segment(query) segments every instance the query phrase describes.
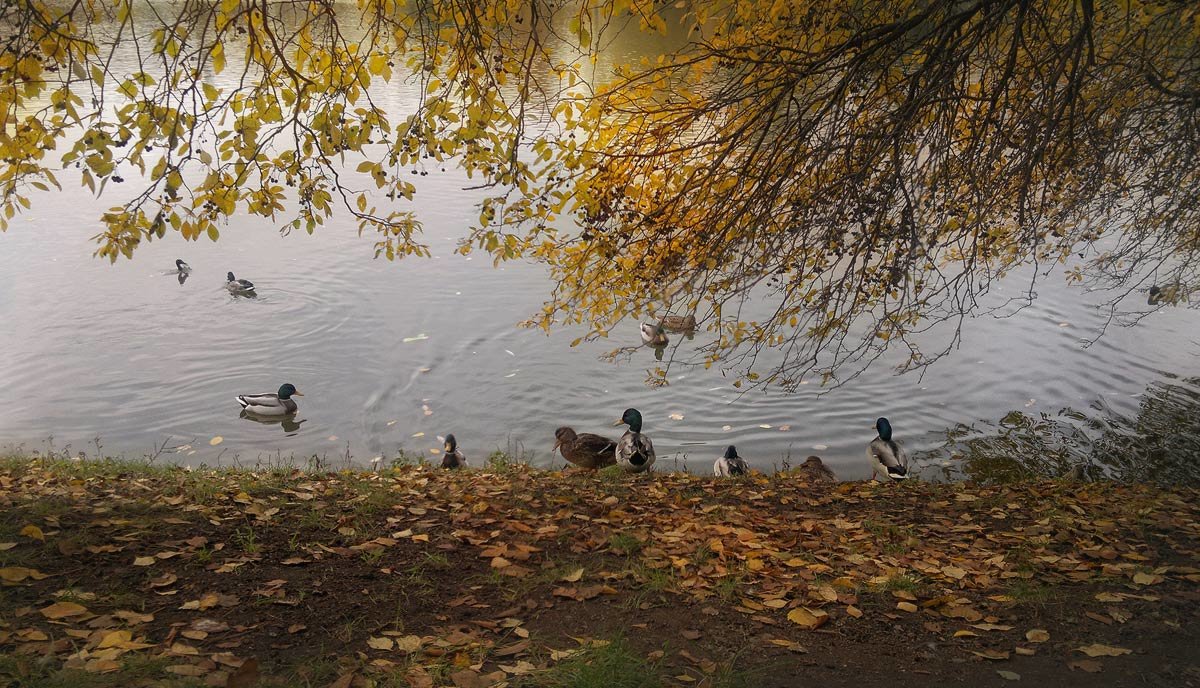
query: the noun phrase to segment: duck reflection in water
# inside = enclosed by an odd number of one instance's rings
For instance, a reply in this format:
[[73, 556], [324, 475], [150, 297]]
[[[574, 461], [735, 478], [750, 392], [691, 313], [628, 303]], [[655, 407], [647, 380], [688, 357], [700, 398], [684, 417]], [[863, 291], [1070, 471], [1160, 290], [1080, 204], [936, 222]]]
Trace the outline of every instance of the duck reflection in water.
[[299, 430], [302, 423], [306, 422], [307, 418], [298, 420], [290, 415], [281, 417], [277, 416], [272, 417], [268, 416], [263, 416], [243, 410], [239, 415], [240, 418], [264, 425], [280, 425], [287, 436], [294, 436]]
[[177, 275], [178, 283], [183, 286], [190, 276], [190, 272], [178, 272]]

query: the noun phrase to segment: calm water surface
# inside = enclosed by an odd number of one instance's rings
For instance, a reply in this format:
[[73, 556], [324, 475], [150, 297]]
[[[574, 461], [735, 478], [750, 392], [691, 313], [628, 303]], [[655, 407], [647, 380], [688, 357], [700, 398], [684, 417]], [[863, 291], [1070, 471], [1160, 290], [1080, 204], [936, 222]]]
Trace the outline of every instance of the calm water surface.
[[[93, 438], [99, 436], [105, 452], [140, 456], [163, 442], [194, 447], [167, 457], [184, 463], [252, 461], [273, 455], [352, 454], [360, 463], [402, 448], [432, 456], [439, 435], [453, 431], [470, 457], [520, 442], [545, 466], [556, 425], [616, 434], [608, 425], [627, 405], [641, 408], [663, 463], [705, 472], [728, 442], [760, 468], [817, 452], [845, 479], [866, 476], [863, 454], [875, 416], [887, 415], [911, 449], [931, 447], [945, 427], [999, 417], [1016, 408], [1028, 413], [1084, 406], [1099, 398], [1116, 410], [1134, 410], [1147, 385], [1171, 373], [1195, 375], [1194, 343], [1200, 331], [1192, 312], [1176, 309], [1155, 313], [1136, 328], [1113, 328], [1090, 349], [1081, 342], [1104, 323], [1086, 295], [1053, 277], [1041, 285], [1036, 303], [1010, 319], [980, 318], [968, 323], [963, 347], [923, 376], [892, 374], [893, 361], [881, 360], [865, 375], [820, 397], [818, 391], [739, 395], [718, 370], [683, 372], [665, 389], [645, 386], [645, 370], [655, 364], [651, 350], [640, 350], [625, 364], [602, 363], [597, 356], [621, 343], [638, 343], [635, 323], [612, 336], [623, 340], [568, 347], [576, 332], [548, 335], [516, 326], [539, 307], [551, 284], [540, 266], [514, 263], [495, 269], [487, 258], [454, 255], [453, 244], [473, 215], [470, 197], [449, 173], [426, 184], [419, 204], [434, 258], [393, 263], [372, 260], [372, 241], [345, 225], [284, 237], [266, 223], [248, 220], [226, 228], [219, 242], [188, 243], [173, 237], [147, 245], [130, 261], [112, 265], [90, 257], [100, 204], [76, 192], [39, 206], [0, 237], [0, 443], [43, 449], [52, 435], [55, 447], [94, 452]], [[240, 419], [235, 394], [271, 390], [287, 380], [304, 390], [297, 428]], [[229, 269], [259, 284], [258, 299], [233, 298], [222, 285]], [[195, 273], [182, 285], [168, 271], [178, 256], [192, 264]]]
[[[920, 377], [892, 373], [897, 360], [881, 359], [863, 376], [822, 396], [815, 383], [798, 393], [738, 393], [719, 369], [676, 374], [665, 389], [645, 386], [645, 371], [657, 364], [648, 348], [617, 365], [597, 358], [616, 346], [640, 343], [635, 322], [606, 342], [567, 346], [579, 332], [541, 333], [516, 326], [537, 311], [551, 286], [542, 267], [521, 262], [494, 268], [488, 258], [455, 255], [455, 242], [479, 214], [460, 174], [433, 170], [420, 184], [416, 207], [434, 258], [393, 263], [373, 260], [373, 242], [343, 217], [313, 235], [283, 235], [262, 219], [240, 218], [223, 229], [220, 241], [188, 243], [173, 235], [138, 249], [134, 260], [112, 264], [91, 258], [100, 212], [121, 200], [121, 186], [99, 200], [63, 181], [68, 191], [38, 197], [33, 211], [14, 220], [0, 245], [0, 446], [45, 449], [94, 452], [97, 436], [105, 453], [141, 456], [166, 443], [165, 459], [191, 464], [350, 454], [361, 464], [403, 448], [436, 459], [439, 436], [452, 431], [475, 464], [493, 449], [522, 446], [539, 466], [564, 463], [549, 453], [557, 425], [616, 435], [610, 424], [629, 405], [642, 410], [664, 467], [706, 472], [729, 442], [759, 469], [818, 453], [846, 480], [870, 474], [863, 454], [876, 416], [887, 415], [910, 450], [931, 449], [955, 424], [998, 419], [1016, 408], [1029, 415], [1095, 403], [1132, 413], [1149, 385], [1168, 377], [1195, 377], [1200, 324], [1190, 310], [1169, 309], [1150, 315], [1136, 329], [1114, 327], [1092, 347], [1083, 346], [1106, 322], [1094, 305], [1101, 300], [1052, 277], [1040, 283], [1034, 305], [1007, 319], [983, 317], [967, 323], [962, 348]], [[239, 418], [235, 394], [273, 391], [285, 381], [304, 391], [295, 425], [263, 424]], [[234, 298], [222, 287], [227, 270], [258, 284], [258, 299]], [[183, 285], [169, 271], [180, 257], [195, 270]], [[1018, 278], [996, 296], [1018, 295], [1027, 284]], [[397, 87], [390, 106], [404, 108], [405, 90]]]

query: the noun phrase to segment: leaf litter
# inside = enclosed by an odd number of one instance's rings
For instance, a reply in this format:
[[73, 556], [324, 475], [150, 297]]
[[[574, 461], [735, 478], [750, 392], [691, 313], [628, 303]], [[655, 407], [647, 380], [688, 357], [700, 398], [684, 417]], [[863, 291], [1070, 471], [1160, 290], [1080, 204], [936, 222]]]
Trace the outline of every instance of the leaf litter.
[[[949, 645], [947, 652], [994, 667], [1018, 655], [1052, 652], [1062, 656], [1064, 671], [1100, 672], [1099, 658], [1120, 663], [1135, 651], [1098, 632], [1144, 618], [1136, 611], [1200, 580], [1193, 558], [1200, 515], [1194, 490], [1044, 482], [995, 487], [923, 484], [894, 486], [853, 483], [811, 487], [795, 476], [753, 476], [738, 484], [679, 474], [656, 474], [648, 481], [612, 483], [586, 474], [546, 472], [519, 466], [496, 472], [400, 467], [376, 473], [189, 472], [182, 469], [110, 474], [26, 463], [0, 473], [0, 495], [11, 532], [35, 527], [42, 536], [6, 549], [6, 557], [37, 547], [35, 560], [6, 559], [0, 579], [21, 615], [2, 619], [0, 642], [19, 653], [36, 653], [66, 667], [94, 673], [116, 672], [130, 654], [160, 657], [168, 674], [201, 678], [210, 685], [251, 685], [282, 656], [309, 662], [312, 647], [327, 646], [348, 687], [396, 671], [411, 685], [488, 685], [547, 670], [599, 642], [585, 636], [569, 651], [546, 628], [579, 637], [575, 610], [596, 605], [627, 613], [646, 629], [645, 590], [653, 589], [667, 607], [687, 608], [673, 637], [720, 646], [724, 629], [747, 623], [770, 634], [764, 646], [792, 655], [807, 653], [822, 633], [876, 628], [887, 638], [897, 623]], [[1036, 587], [1074, 592], [1082, 616], [1110, 620], [1083, 627], [1051, 625], [1017, 599]], [[397, 615], [363, 599], [382, 590], [403, 590], [404, 613]], [[692, 680], [717, 670], [717, 663], [697, 656], [673, 660]], [[1140, 538], [1146, 523], [1172, 536], [1152, 544]], [[130, 584], [121, 598], [95, 594], [123, 578]], [[337, 626], [350, 613], [371, 622]], [[68, 571], [74, 588], [58, 597]], [[38, 503], [69, 504], [59, 513]]]

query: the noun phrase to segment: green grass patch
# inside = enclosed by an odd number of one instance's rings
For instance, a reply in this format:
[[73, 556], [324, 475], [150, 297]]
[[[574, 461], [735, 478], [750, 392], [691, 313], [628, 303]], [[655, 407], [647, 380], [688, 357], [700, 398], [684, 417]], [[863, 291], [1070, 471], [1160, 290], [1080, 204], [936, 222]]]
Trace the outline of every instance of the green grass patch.
[[609, 642], [601, 642], [590, 645], [574, 656], [561, 662], [544, 673], [526, 678], [513, 685], [521, 688], [658, 688], [665, 685], [660, 664], [650, 661], [635, 651], [622, 637]]
[[131, 686], [148, 685], [164, 688], [199, 688], [205, 685], [200, 679], [181, 677], [165, 672], [164, 668], [173, 662], [169, 659], [138, 656], [130, 656], [123, 661], [120, 670], [110, 673], [98, 674], [77, 670], [45, 666], [33, 656], [20, 656], [0, 655], [0, 684], [14, 688], [127, 688]]

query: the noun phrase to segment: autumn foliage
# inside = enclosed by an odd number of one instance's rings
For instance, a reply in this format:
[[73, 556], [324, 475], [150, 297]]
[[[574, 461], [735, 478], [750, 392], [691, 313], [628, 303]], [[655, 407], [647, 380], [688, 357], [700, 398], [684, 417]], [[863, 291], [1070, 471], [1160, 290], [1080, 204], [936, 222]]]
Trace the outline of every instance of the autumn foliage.
[[[795, 386], [808, 377], [840, 380], [894, 345], [908, 350], [908, 366], [923, 366], [953, 346], [956, 331], [923, 348], [913, 332], [970, 315], [993, 281], [1023, 266], [1043, 271], [1066, 262], [1069, 279], [1100, 279], [1119, 296], [1156, 278], [1184, 299], [1196, 281], [1200, 57], [1200, 16], [1192, 3], [1164, 1], [939, 0], [928, 2], [802, 0], [659, 3], [648, 0], [358, 1], [355, 10], [330, 3], [183, 2], [169, 3], [20, 0], [0, 9], [0, 187], [6, 220], [31, 204], [31, 190], [80, 183], [95, 192], [124, 179], [135, 189], [104, 215], [98, 253], [113, 260], [166, 233], [215, 239], [238, 216], [272, 217], [283, 229], [316, 230], [340, 209], [376, 235], [378, 256], [427, 255], [410, 202], [418, 188], [413, 175], [450, 165], [490, 192], [459, 248], [546, 262], [557, 285], [533, 325], [580, 324], [588, 338], [606, 337], [624, 319], [669, 313], [696, 313], [707, 339], [679, 362], [732, 367], [744, 382]], [[616, 39], [637, 46], [641, 34], [643, 58], [614, 64], [607, 50]]]

